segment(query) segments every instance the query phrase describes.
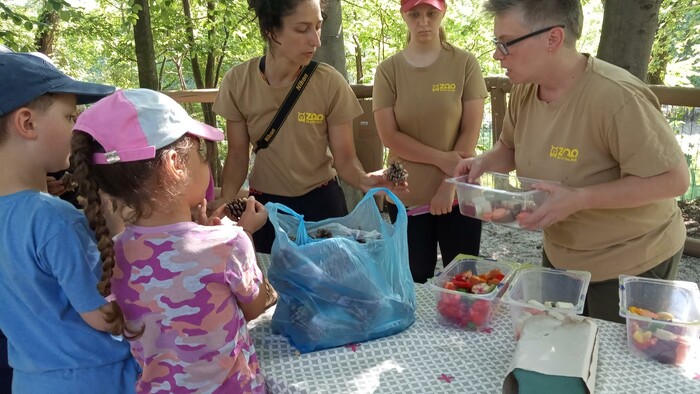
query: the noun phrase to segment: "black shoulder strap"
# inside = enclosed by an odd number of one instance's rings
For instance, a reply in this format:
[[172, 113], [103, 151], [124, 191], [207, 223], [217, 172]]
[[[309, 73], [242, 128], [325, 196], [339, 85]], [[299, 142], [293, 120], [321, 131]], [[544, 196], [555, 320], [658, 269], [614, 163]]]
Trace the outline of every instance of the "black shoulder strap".
[[[267, 148], [278, 133], [280, 128], [303, 91], [308, 84], [310, 78], [318, 66], [318, 62], [312, 61], [305, 66], [297, 77], [291, 89], [271, 122], [263, 134], [254, 147], [254, 152]], [[261, 68], [263, 67], [264, 57], [261, 60]]]

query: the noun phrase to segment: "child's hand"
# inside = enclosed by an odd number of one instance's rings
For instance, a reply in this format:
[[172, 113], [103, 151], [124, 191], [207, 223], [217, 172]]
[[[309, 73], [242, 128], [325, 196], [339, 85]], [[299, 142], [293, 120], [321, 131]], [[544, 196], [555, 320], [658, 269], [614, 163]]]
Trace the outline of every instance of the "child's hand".
[[121, 216], [120, 202], [115, 201], [107, 194], [101, 191], [99, 193], [101, 202], [100, 207], [100, 211], [104, 217], [111, 236], [121, 233], [124, 229], [124, 222]]
[[268, 215], [266, 210], [262, 204], [256, 201], [254, 197], [250, 196], [247, 200], [246, 208], [237, 224], [251, 234], [260, 229], [267, 221]]
[[197, 207], [197, 211], [195, 219], [195, 222], [201, 225], [212, 226], [221, 225], [221, 218], [224, 214], [225, 205], [222, 205], [212, 212], [211, 216], [207, 216], [207, 202], [205, 198], [203, 198], [201, 203]]
[[60, 180], [58, 180], [51, 176], [46, 176], [47, 185], [47, 189], [48, 193], [55, 196], [59, 196], [66, 192], [65, 184]]

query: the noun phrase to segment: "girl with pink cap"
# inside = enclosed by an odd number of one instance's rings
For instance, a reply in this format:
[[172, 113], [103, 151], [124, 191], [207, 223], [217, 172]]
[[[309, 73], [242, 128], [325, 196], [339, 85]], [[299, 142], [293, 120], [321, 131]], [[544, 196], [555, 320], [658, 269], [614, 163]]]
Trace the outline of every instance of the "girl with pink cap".
[[[236, 226], [200, 216], [199, 222], [216, 225], [206, 226], [191, 221], [191, 209], [200, 205], [205, 207], [204, 196], [210, 179], [205, 140], [216, 141], [223, 139], [223, 134], [217, 129], [192, 119], [180, 105], [166, 95], [147, 89], [121, 90], [95, 104], [81, 114], [75, 125], [72, 144], [75, 173], [81, 194], [87, 198], [85, 214], [97, 237], [102, 259], [103, 275], [98, 287], [104, 295], [114, 299], [118, 307], [110, 321], [131, 339], [131, 351], [143, 370], [137, 384], [137, 392], [196, 392], [265, 393], [265, 387], [257, 357], [245, 323], [264, 311], [266, 293], [255, 257], [251, 233], [259, 229], [268, 218], [264, 207], [252, 197]], [[101, 191], [116, 199], [127, 224], [123, 232], [110, 239], [101, 210]]]

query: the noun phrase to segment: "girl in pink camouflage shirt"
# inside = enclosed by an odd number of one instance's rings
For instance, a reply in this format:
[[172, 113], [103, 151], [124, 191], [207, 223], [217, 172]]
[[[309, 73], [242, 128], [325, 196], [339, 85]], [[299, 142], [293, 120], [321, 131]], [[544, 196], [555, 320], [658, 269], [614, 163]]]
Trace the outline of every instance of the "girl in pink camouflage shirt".
[[[265, 294], [250, 235], [265, 223], [267, 216], [263, 206], [250, 197], [245, 211], [237, 225], [223, 225], [218, 217], [206, 218], [204, 195], [210, 178], [203, 139], [216, 142], [223, 138], [221, 131], [191, 119], [183, 108], [169, 97], [146, 88], [120, 91], [98, 102], [80, 116], [74, 128], [73, 158], [81, 192], [89, 200], [85, 213], [96, 232], [103, 261], [102, 285], [107, 287], [121, 308], [128, 330], [139, 333], [131, 341], [131, 351], [144, 371], [137, 384], [137, 392], [145, 393], [265, 393], [265, 385], [253, 344], [245, 323], [264, 311]], [[100, 191], [114, 197], [125, 214], [126, 228], [112, 240], [106, 230], [104, 218], [99, 211]], [[191, 209], [200, 207], [199, 223], [191, 221]]]

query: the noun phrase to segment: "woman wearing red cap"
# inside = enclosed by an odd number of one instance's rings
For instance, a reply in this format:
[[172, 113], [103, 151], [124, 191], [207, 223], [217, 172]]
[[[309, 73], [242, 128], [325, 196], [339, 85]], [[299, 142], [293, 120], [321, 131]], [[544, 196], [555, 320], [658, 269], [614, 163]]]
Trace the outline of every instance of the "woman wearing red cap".
[[[448, 263], [459, 253], [478, 255], [482, 222], [461, 215], [453, 206], [455, 187], [443, 180], [453, 175], [459, 159], [474, 156], [480, 129], [487, 92], [479, 64], [473, 55], [447, 43], [441, 24], [447, 6], [443, 0], [401, 0], [401, 13], [409, 32], [408, 44], [406, 48], [381, 63], [376, 71], [373, 94], [373, 108], [379, 134], [384, 145], [390, 149], [388, 162], [400, 161], [410, 174], [410, 191], [396, 193], [406, 206], [429, 206], [429, 214], [409, 216], [408, 224], [409, 258], [414, 281], [423, 283], [433, 275], [437, 260], [437, 245], [439, 244], [444, 264]], [[397, 213], [395, 204], [388, 200], [389, 214], [394, 220]]]

